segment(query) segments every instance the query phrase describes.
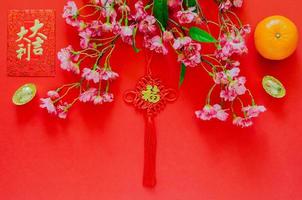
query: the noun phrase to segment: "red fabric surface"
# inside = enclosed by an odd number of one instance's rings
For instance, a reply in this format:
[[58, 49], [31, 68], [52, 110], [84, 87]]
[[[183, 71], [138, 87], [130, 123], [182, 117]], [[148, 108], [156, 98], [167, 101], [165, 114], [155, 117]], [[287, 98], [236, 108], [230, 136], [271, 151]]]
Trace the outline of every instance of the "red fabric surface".
[[[142, 187], [144, 120], [142, 115], [124, 102], [122, 97], [125, 90], [133, 88], [138, 78], [143, 75], [145, 62], [143, 53], [135, 54], [130, 47], [120, 47], [113, 57], [113, 65], [121, 77], [112, 85], [117, 100], [112, 104], [97, 107], [79, 104], [71, 111], [68, 119], [64, 121], [53, 118], [38, 107], [39, 99], [50, 89], [73, 78], [60, 70], [57, 63], [57, 76], [49, 78], [16, 78], [6, 76], [7, 16], [7, 9], [48, 8], [57, 9], [57, 50], [71, 43], [76, 43], [75, 31], [66, 25], [60, 16], [65, 1], [12, 0], [8, 1], [0, 0], [0, 26], [2, 30], [0, 37], [0, 85], [1, 89], [0, 108], [0, 199], [11, 200], [93, 200], [97, 199], [110, 200], [146, 200], [150, 199], [165, 200], [195, 200], [199, 199], [216, 200], [297, 200], [302, 199], [302, 150], [302, 125], [300, 116], [302, 108], [302, 71], [301, 64], [302, 54], [301, 44], [293, 56], [282, 62], [272, 62], [262, 59], [255, 51], [252, 34], [248, 39], [250, 53], [242, 58], [242, 73], [248, 77], [248, 85], [253, 92], [258, 103], [266, 105], [268, 111], [257, 119], [253, 128], [241, 129], [233, 126], [229, 123], [214, 122], [202, 122], [194, 118], [194, 111], [202, 106], [211, 81], [201, 69], [189, 69], [178, 100], [174, 103], [168, 105], [155, 119], [158, 136], [157, 167], [157, 187], [151, 190]], [[298, 0], [285, 1], [277, 0], [247, 0], [240, 14], [244, 21], [250, 23], [254, 27], [260, 19], [273, 14], [281, 14], [289, 17], [302, 28], [301, 8], [302, 2]], [[164, 57], [158, 56], [153, 63], [154, 73], [161, 77], [167, 86], [177, 87], [180, 70], [174, 56]], [[13, 93], [22, 83], [33, 82], [37, 84], [38, 94], [34, 101], [24, 107], [16, 107], [10, 102]], [[282, 81], [287, 89], [287, 96], [283, 99], [277, 100], [266, 95], [261, 86], [261, 78], [267, 74], [274, 75]]]

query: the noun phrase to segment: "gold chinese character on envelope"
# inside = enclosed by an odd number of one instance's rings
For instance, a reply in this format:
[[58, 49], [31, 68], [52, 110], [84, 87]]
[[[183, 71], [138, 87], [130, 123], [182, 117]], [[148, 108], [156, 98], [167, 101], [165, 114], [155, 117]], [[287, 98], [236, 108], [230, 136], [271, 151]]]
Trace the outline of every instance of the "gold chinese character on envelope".
[[8, 25], [8, 76], [54, 76], [55, 72], [55, 14], [53, 10], [9, 10]]
[[38, 31], [43, 28], [44, 24], [39, 21], [39, 19], [35, 19], [34, 21], [34, 25], [28, 29], [21, 25], [20, 32], [17, 33], [18, 37], [19, 38], [15, 41], [18, 43], [18, 47], [19, 47], [16, 51], [18, 59], [22, 60], [23, 56], [25, 55], [27, 61], [30, 61], [32, 56], [31, 57], [32, 53], [35, 55], [43, 56], [43, 46], [42, 46], [44, 42], [47, 38], [47, 36], [40, 32]]

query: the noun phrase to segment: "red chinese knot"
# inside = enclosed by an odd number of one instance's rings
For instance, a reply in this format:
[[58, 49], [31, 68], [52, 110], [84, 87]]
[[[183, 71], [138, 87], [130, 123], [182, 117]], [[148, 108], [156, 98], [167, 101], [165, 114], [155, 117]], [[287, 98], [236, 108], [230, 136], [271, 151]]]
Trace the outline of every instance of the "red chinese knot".
[[124, 99], [126, 103], [132, 104], [139, 110], [144, 112], [146, 121], [145, 134], [144, 166], [143, 181], [143, 185], [147, 187], [154, 187], [156, 184], [156, 135], [154, 120], [154, 117], [161, 111], [162, 111], [167, 103], [175, 101], [177, 98], [177, 93], [174, 89], [166, 88], [162, 83], [160, 79], [154, 78], [150, 75], [146, 75], [139, 80], [134, 90], [130, 90], [125, 93]]

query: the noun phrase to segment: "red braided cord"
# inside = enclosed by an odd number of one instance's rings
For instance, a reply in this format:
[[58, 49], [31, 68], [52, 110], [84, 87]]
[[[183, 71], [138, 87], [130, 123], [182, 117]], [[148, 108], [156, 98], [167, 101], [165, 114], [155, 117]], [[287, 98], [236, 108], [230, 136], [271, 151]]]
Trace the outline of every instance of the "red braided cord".
[[[145, 136], [144, 164], [143, 185], [147, 187], [154, 187], [156, 183], [156, 133], [154, 121], [154, 117], [162, 110], [163, 110], [167, 102], [171, 102], [176, 100], [177, 96], [175, 90], [165, 88], [159, 79], [153, 78], [151, 76], [151, 71], [147, 70], [149, 74], [141, 78], [138, 82], [135, 89], [131, 91], [125, 93], [124, 99], [127, 103], [131, 103], [138, 109], [145, 112], [146, 119]], [[161, 98], [156, 103], [147, 101], [143, 97], [142, 91], [145, 91], [148, 85], [157, 87], [158, 91], [157, 95]]]

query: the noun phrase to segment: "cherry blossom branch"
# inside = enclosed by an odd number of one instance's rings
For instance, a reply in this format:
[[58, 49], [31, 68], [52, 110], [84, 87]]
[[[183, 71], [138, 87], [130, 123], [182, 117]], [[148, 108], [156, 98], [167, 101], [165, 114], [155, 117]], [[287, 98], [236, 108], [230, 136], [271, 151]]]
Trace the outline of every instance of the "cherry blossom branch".
[[[69, 1], [64, 8], [63, 16], [68, 24], [76, 28], [80, 39], [81, 50], [75, 51], [71, 45], [62, 49], [58, 54], [58, 58], [61, 62], [61, 68], [66, 71], [74, 73], [76, 78], [80, 79], [75, 88], [79, 90], [79, 94], [71, 103], [67, 103], [70, 94], [69, 92], [61, 94], [64, 87], [74, 87], [68, 84], [48, 93], [48, 97], [42, 99], [41, 107], [61, 118], [65, 118], [68, 110], [77, 102], [100, 104], [113, 101], [113, 94], [109, 92], [111, 83], [119, 75], [111, 69], [110, 60], [116, 46], [116, 41], [120, 40], [127, 44], [132, 46], [135, 52], [139, 52], [141, 47], [157, 53], [166, 55], [172, 49], [177, 55], [182, 67], [189, 68], [203, 68], [214, 82], [206, 98], [206, 103], [201, 110], [196, 111], [197, 118], [208, 120], [215, 118], [225, 122], [231, 113], [233, 124], [243, 127], [252, 125], [252, 119], [258, 116], [265, 108], [256, 104], [251, 92], [245, 86], [246, 78], [240, 75], [240, 62], [233, 57], [245, 54], [248, 50], [245, 43], [245, 38], [251, 31], [249, 25], [244, 25], [233, 10], [242, 6], [243, 0], [213, 0], [217, 5], [218, 20], [214, 21], [205, 15], [198, 1], [190, 0], [168, 0], [167, 5], [158, 0], [151, 0], [146, 4], [141, 1], [136, 1], [132, 10], [127, 1], [119, 0], [92, 0], [79, 9], [74, 1]], [[234, 101], [241, 101], [242, 118], [235, 113]], [[252, 104], [245, 107], [240, 97], [247, 94], [252, 100]], [[215, 49], [212, 53], [204, 53], [204, 43], [211, 43]], [[136, 34], [142, 34], [144, 43], [138, 44], [136, 40]], [[220, 88], [219, 97], [212, 97], [214, 88]], [[210, 104], [218, 98], [220, 103]], [[88, 63], [94, 63], [90, 68]], [[216, 37], [212, 33], [218, 33]], [[82, 14], [84, 10], [88, 12]], [[213, 29], [210, 24], [214, 25]]]

